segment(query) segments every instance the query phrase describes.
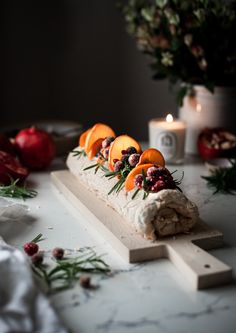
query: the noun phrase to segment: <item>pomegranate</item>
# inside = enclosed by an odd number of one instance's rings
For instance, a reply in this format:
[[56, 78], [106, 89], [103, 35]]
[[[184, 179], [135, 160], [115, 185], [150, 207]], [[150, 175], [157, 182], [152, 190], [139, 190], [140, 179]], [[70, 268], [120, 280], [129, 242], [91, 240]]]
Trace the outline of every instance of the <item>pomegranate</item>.
[[33, 170], [38, 170], [43, 169], [49, 166], [53, 159], [55, 155], [55, 146], [52, 138], [50, 134], [43, 130], [34, 127], [30, 127], [32, 128], [27, 128], [20, 131], [17, 135], [15, 139], [17, 148], [18, 149], [19, 157], [23, 164]]
[[0, 134], [0, 150], [3, 151], [4, 151], [12, 155], [12, 156], [16, 156], [15, 148], [13, 144], [8, 138], [7, 136], [1, 133]]
[[219, 128], [205, 128], [200, 134], [198, 140], [198, 149], [199, 153], [204, 160], [210, 160], [215, 158], [224, 157], [231, 157], [236, 156], [236, 136], [233, 134], [223, 129]]
[[14, 157], [10, 154], [6, 152], [2, 151], [0, 151], [0, 183], [6, 185], [10, 183], [11, 182], [11, 178], [15, 180], [15, 179], [19, 179], [21, 181], [25, 180], [29, 173], [28, 169], [22, 166], [20, 162]]

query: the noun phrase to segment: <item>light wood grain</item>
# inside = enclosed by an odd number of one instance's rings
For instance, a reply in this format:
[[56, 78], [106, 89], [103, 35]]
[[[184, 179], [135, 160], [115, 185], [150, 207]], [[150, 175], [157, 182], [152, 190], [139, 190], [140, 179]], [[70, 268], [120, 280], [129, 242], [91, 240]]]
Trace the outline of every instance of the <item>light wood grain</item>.
[[88, 224], [95, 228], [100, 232], [103, 236], [124, 259], [131, 263], [161, 258], [169, 258], [177, 268], [196, 289], [201, 289], [227, 283], [232, 280], [232, 269], [202, 249], [211, 249], [223, 246], [223, 234], [219, 231], [211, 228], [200, 221], [191, 233], [187, 235], [177, 235], [174, 237], [165, 238], [152, 242], [143, 238], [125, 221], [124, 217], [120, 216], [113, 208], [108, 206], [101, 200], [96, 197], [95, 193], [90, 191], [67, 170], [52, 172], [52, 181], [65, 197], [68, 200], [86, 217]]

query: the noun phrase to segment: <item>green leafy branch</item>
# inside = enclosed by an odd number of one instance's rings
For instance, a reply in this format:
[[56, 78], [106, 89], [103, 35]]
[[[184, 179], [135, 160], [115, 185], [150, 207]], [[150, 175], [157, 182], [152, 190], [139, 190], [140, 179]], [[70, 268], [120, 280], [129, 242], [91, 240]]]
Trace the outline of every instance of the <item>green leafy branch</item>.
[[11, 180], [11, 184], [6, 186], [0, 186], [0, 196], [5, 197], [15, 198], [24, 200], [28, 198], [33, 198], [37, 195], [37, 191], [34, 191], [36, 190], [26, 188], [26, 186], [21, 186], [17, 185], [19, 181], [19, 179], [15, 179], [17, 180]]
[[209, 187], [214, 189], [214, 193], [213, 194], [219, 193], [228, 194], [236, 194], [236, 161], [234, 161], [230, 160], [231, 166], [232, 167], [226, 168], [221, 168], [217, 169], [209, 176], [202, 176], [203, 179], [207, 181], [207, 184]]
[[80, 277], [81, 273], [98, 274], [104, 274], [109, 272], [110, 270], [109, 266], [102, 260], [101, 256], [97, 256], [95, 252], [89, 247], [86, 252], [87, 253], [83, 253], [79, 256], [71, 258], [70, 257], [60, 260], [54, 261], [56, 265], [52, 268], [46, 264], [32, 265], [33, 272], [45, 283], [47, 287], [48, 293], [53, 293], [65, 290], [73, 287]]

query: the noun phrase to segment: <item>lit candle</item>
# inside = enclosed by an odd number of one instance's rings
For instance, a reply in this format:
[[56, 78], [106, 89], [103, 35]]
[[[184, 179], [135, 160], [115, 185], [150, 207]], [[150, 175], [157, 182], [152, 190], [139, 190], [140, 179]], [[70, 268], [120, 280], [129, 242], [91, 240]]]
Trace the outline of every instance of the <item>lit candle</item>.
[[179, 164], [183, 162], [184, 158], [185, 135], [186, 131], [186, 127], [185, 123], [179, 120], [174, 120], [172, 115], [168, 114], [165, 119], [163, 118], [152, 119], [149, 123], [149, 138], [150, 146], [157, 149], [161, 151], [167, 163], [174, 164]]

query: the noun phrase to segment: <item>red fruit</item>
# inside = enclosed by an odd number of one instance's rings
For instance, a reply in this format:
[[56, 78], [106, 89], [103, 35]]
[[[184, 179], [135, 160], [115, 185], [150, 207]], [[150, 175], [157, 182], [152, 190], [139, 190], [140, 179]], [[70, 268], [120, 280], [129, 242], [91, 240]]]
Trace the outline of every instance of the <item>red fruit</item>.
[[140, 189], [142, 188], [143, 180], [143, 175], [141, 174], [137, 174], [134, 179], [135, 186]]
[[80, 278], [80, 282], [79, 280], [81, 286], [84, 288], [90, 288], [91, 286], [91, 280], [89, 276], [81, 276]]
[[110, 145], [115, 139], [114, 137], [109, 136], [103, 140], [102, 144], [102, 148], [104, 148], [104, 149], [109, 147]]
[[115, 164], [114, 167], [114, 171], [117, 172], [124, 168], [124, 163], [123, 162], [118, 160]]
[[32, 255], [31, 260], [33, 265], [34, 264], [36, 266], [41, 265], [43, 261], [44, 255], [43, 257], [43, 252], [39, 251], [41, 252], [35, 253], [37, 254]]
[[61, 260], [63, 258], [64, 254], [64, 249], [57, 247], [53, 249], [52, 253], [54, 258], [58, 260]]
[[28, 254], [26, 255], [32, 256], [37, 253], [39, 248], [37, 244], [33, 242], [29, 242], [29, 243], [24, 244], [23, 248], [26, 253]]
[[154, 166], [149, 168], [148, 168], [147, 172], [147, 176], [149, 177], [153, 177], [154, 178], [158, 177], [160, 172], [159, 173], [159, 168]]
[[18, 160], [8, 153], [3, 151], [0, 151], [0, 183], [4, 184], [5, 185], [9, 184], [11, 182], [11, 178], [15, 179], [19, 179], [21, 181], [25, 180], [29, 173], [28, 169], [22, 166], [20, 162]]
[[15, 148], [11, 141], [10, 141], [6, 135], [0, 133], [0, 150], [8, 153], [12, 155], [12, 156], [16, 156]]
[[131, 154], [128, 159], [128, 163], [129, 161], [130, 166], [135, 167], [139, 161], [140, 155], [141, 154]]
[[159, 180], [151, 187], [151, 191], [156, 192], [157, 192], [165, 188], [165, 182], [161, 180]]
[[208, 160], [221, 157], [233, 157], [236, 153], [236, 136], [231, 133], [219, 128], [215, 128], [211, 129], [207, 128], [201, 132], [198, 139], [198, 149], [199, 153], [204, 160]]
[[30, 127], [32, 128], [27, 128], [20, 131], [17, 135], [15, 139], [16, 141], [16, 145], [18, 149], [20, 158], [22, 163], [31, 169], [38, 170], [43, 169], [49, 166], [53, 159], [55, 155], [55, 146], [52, 138], [50, 134], [43, 130], [38, 129], [34, 127]]

